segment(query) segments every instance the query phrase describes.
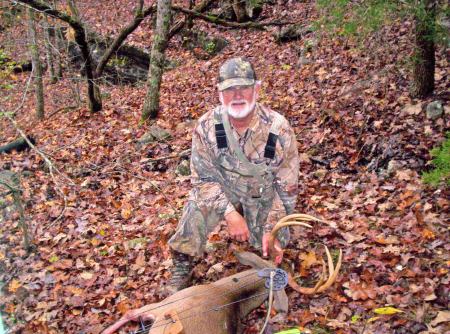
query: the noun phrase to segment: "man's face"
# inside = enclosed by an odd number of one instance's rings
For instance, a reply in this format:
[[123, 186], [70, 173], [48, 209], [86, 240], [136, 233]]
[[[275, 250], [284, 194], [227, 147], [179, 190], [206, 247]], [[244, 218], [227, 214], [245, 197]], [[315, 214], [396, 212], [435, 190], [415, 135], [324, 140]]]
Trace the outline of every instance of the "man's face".
[[259, 88], [259, 83], [251, 86], [234, 86], [219, 92], [219, 97], [221, 102], [223, 106], [227, 111], [230, 116], [237, 119], [242, 119], [249, 115], [255, 106]]

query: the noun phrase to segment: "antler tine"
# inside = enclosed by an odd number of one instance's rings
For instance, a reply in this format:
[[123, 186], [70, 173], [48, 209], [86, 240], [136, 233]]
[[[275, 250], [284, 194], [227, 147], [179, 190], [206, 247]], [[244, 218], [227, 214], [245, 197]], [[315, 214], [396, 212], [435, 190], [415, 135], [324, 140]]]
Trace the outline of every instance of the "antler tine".
[[335, 281], [339, 272], [342, 262], [342, 251], [340, 248], [339, 252], [338, 263], [337, 261], [336, 267], [334, 267], [330, 252], [329, 251], [327, 247], [325, 245], [326, 254], [327, 252], [328, 263], [330, 274], [329, 272], [330, 275], [328, 279], [323, 285], [318, 288], [317, 292], [321, 292], [325, 290], [331, 286]]
[[291, 226], [301, 226], [309, 228], [312, 228], [312, 226], [308, 224], [302, 222], [294, 221], [286, 221], [282, 223], [277, 223], [273, 228], [271, 233], [273, 238], [275, 238], [279, 230], [284, 227]]
[[323, 221], [313, 216], [304, 214], [292, 214], [287, 216], [286, 216], [279, 220], [275, 225], [272, 230], [272, 237], [275, 238], [278, 231], [282, 228], [288, 226], [293, 226], [293, 225], [306, 227], [308, 228], [312, 228], [312, 226], [308, 224], [304, 223], [300, 223], [303, 221], [310, 221], [323, 222]]
[[323, 259], [321, 259], [322, 265], [322, 273], [320, 277], [320, 278], [316, 284], [313, 289], [314, 293], [322, 286], [326, 278], [327, 274], [325, 263]]
[[[339, 272], [342, 262], [342, 250], [340, 250], [339, 257], [336, 267], [334, 267], [331, 255], [327, 247], [325, 245], [326, 254], [327, 252], [328, 268], [329, 274], [327, 275], [325, 263], [322, 258], [322, 272], [321, 276], [319, 280], [313, 288], [301, 287], [293, 278], [290, 274], [288, 274], [289, 278], [289, 286], [300, 293], [309, 295], [322, 292], [331, 286], [335, 281]], [[326, 283], [324, 281], [326, 277]]]
[[283, 223], [289, 220], [295, 219], [294, 220], [310, 221], [323, 222], [322, 220], [313, 216], [305, 214], [293, 214], [285, 216], [281, 219], [280, 219], [278, 223]]
[[[304, 294], [311, 294], [323, 292], [332, 285], [335, 281], [339, 272], [342, 262], [342, 250], [339, 250], [339, 257], [335, 267], [330, 253], [328, 247], [324, 244], [327, 257], [327, 266], [322, 258], [322, 273], [320, 278], [313, 288], [302, 287], [293, 279], [292, 275], [288, 274], [289, 284], [294, 290]], [[275, 224], [269, 237], [269, 248], [271, 249], [271, 253], [274, 252], [274, 241], [279, 230], [280, 229], [287, 226], [301, 226], [309, 228], [312, 228], [312, 226], [303, 222], [307, 221], [324, 222], [324, 221], [313, 216], [302, 214], [291, 214], [281, 219]], [[327, 271], [326, 267], [328, 267], [328, 276]]]
[[272, 256], [276, 257], [276, 252], [274, 246], [274, 242], [278, 232], [282, 227], [291, 226], [293, 225], [306, 227], [308, 228], [312, 228], [312, 226], [301, 221], [322, 221], [310, 215], [302, 214], [292, 214], [287, 216], [286, 216], [281, 219], [277, 222], [273, 228], [271, 233], [269, 236], [269, 246], [270, 252]]

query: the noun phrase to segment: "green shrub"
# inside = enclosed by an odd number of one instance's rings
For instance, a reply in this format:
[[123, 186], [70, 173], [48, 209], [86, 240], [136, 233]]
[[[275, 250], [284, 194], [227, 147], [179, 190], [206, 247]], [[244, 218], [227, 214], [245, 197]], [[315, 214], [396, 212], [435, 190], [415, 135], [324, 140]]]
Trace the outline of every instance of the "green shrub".
[[423, 182], [436, 186], [441, 182], [447, 183], [447, 186], [450, 185], [450, 132], [446, 132], [446, 138], [440, 147], [436, 147], [431, 150], [430, 153], [433, 158], [432, 162], [431, 162], [434, 167], [434, 169], [429, 172], [422, 173], [422, 178]]

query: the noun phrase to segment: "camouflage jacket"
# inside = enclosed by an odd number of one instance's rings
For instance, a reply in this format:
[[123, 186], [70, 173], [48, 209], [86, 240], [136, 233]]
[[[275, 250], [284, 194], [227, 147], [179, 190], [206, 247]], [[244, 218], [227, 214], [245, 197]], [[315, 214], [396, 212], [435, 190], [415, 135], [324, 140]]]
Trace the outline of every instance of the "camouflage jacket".
[[[267, 215], [257, 224], [263, 224], [264, 231], [270, 231], [274, 223], [285, 215], [293, 212], [295, 207], [298, 189], [299, 163], [296, 138], [293, 130], [286, 119], [278, 113], [257, 103], [256, 111], [249, 127], [244, 134], [239, 135], [236, 129], [231, 129], [241, 150], [250, 162], [254, 164], [267, 166], [267, 176], [265, 174], [258, 209], [268, 206]], [[254, 183], [262, 181], [241, 174], [243, 164], [229, 148], [218, 148], [215, 129], [215, 124], [221, 121], [221, 106], [201, 116], [193, 133], [192, 143], [191, 172], [193, 186], [202, 188], [201, 194], [207, 189], [208, 197], [221, 202], [226, 208], [225, 214], [234, 210], [239, 203], [251, 205], [254, 189]], [[272, 124], [276, 118], [279, 124], [278, 138], [276, 142], [275, 157], [271, 159], [264, 157], [264, 152]]]

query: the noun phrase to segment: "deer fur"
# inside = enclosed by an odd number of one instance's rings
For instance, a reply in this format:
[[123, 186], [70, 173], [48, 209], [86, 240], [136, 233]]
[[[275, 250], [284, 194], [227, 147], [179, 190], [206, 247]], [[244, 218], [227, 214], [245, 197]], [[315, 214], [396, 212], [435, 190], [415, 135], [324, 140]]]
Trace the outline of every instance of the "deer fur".
[[[242, 333], [243, 329], [241, 322], [251, 311], [259, 307], [268, 297], [268, 290], [264, 287], [265, 279], [261, 279], [257, 274], [258, 269], [275, 267], [272, 263], [264, 260], [252, 253], [244, 252], [236, 254], [241, 263], [251, 266], [255, 268], [226, 277], [210, 284], [195, 286], [179, 291], [171, 296], [158, 303], [150, 304], [128, 312], [117, 322], [105, 330], [103, 334], [113, 334], [122, 326], [130, 321], [136, 321], [140, 318], [144, 321], [153, 321], [149, 334], [166, 334], [170, 333], [177, 334], [205, 334], [210, 333], [219, 334]], [[287, 297], [284, 291], [276, 291], [274, 308], [278, 311], [287, 312]], [[176, 324], [167, 318], [165, 314], [170, 314], [174, 310], [182, 326], [182, 331], [170, 328]], [[239, 302], [235, 302], [246, 298], [250, 298]], [[231, 303], [235, 303], [228, 306], [223, 306]]]

